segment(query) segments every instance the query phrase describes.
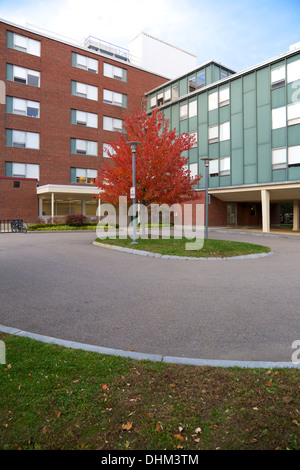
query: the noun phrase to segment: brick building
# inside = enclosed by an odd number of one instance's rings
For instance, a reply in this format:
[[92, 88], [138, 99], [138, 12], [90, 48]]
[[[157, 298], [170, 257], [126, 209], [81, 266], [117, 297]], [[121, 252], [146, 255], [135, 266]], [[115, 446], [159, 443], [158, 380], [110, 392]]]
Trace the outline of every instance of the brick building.
[[0, 127], [1, 131], [0, 148], [0, 219], [22, 218], [27, 222], [35, 222], [42, 216], [46, 218], [62, 216], [72, 213], [82, 213], [88, 216], [95, 216], [98, 203], [94, 196], [99, 189], [93, 184], [98, 170], [106, 156], [105, 148], [122, 132], [122, 122], [125, 116], [141, 107], [145, 92], [164, 83], [167, 79], [132, 64], [130, 57], [126, 52], [100, 45], [98, 49], [91, 40], [83, 46], [74, 45], [4, 21], [0, 21]]

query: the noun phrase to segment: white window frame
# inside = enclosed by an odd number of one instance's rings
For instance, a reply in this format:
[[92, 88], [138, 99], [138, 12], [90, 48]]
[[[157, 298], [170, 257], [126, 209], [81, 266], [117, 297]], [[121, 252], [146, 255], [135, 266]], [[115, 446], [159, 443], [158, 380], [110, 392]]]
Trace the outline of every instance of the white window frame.
[[219, 170], [220, 176], [229, 176], [231, 167], [230, 156], [226, 156], [228, 157], [221, 157], [219, 163]]
[[98, 154], [98, 143], [94, 141], [85, 140], [79, 139], [75, 139], [75, 153], [81, 155], [97, 156]]
[[[37, 164], [33, 164], [19, 163], [13, 162], [12, 165], [12, 177], [17, 178], [30, 178], [39, 180], [39, 165]], [[36, 175], [34, 176], [31, 175], [32, 171]], [[23, 173], [19, 171], [21, 168]]]
[[39, 133], [27, 132], [26, 131], [12, 130], [12, 146], [14, 147], [39, 150]]
[[209, 176], [211, 177], [218, 176], [219, 174], [219, 159], [214, 159], [210, 161], [209, 162]]
[[220, 142], [230, 140], [230, 123], [229, 121], [221, 124], [220, 123], [220, 128], [219, 132], [220, 138]]
[[122, 132], [123, 126], [123, 120], [114, 118], [107, 116], [103, 116], [103, 130], [111, 131]]
[[300, 59], [296, 60], [287, 64], [287, 82], [290, 83], [294, 82], [300, 79]]
[[285, 148], [279, 148], [275, 149], [272, 149], [272, 169], [275, 170], [280, 169], [284, 169], [286, 168], [287, 160], [287, 149]]
[[77, 125], [79, 125], [94, 128], [98, 128], [98, 115], [94, 113], [91, 113], [79, 110], [75, 110], [75, 120]]
[[76, 96], [95, 101], [98, 101], [98, 88], [94, 86], [90, 85], [80, 82], [75, 82], [75, 92]]
[[[31, 101], [19, 98], [13, 97], [12, 100], [12, 113], [18, 115], [26, 116], [28, 117], [39, 118], [40, 116], [40, 104], [39, 102]], [[38, 110], [38, 115], [36, 116], [29, 116], [28, 111], [29, 108], [33, 108]]]
[[198, 136], [197, 131], [193, 132], [192, 132], [189, 134], [191, 137], [196, 136], [196, 140], [192, 146], [192, 148], [196, 148], [198, 144]]
[[170, 88], [164, 91], [164, 102], [167, 102], [171, 100], [171, 90]]
[[[38, 88], [40, 87], [40, 72], [29, 69], [24, 68], [19, 66], [13, 65], [13, 81], [17, 83], [23, 83], [24, 80], [24, 84]], [[38, 85], [34, 85], [30, 83], [30, 77], [34, 77], [38, 78]], [[23, 80], [21, 82], [15, 79]]]
[[180, 120], [184, 120], [188, 118], [188, 104], [184, 104], [180, 105]]
[[98, 61], [95, 59], [79, 54], [76, 53], [76, 67], [83, 70], [89, 71], [94, 73], [98, 73]]
[[123, 94], [105, 89], [103, 91], [103, 102], [109, 104], [121, 107], [123, 106]]
[[228, 87], [220, 89], [219, 92], [219, 106], [222, 107], [229, 105], [230, 101], [230, 90], [229, 85]]
[[35, 40], [25, 36], [20, 35], [16, 33], [13, 33], [13, 48], [16, 50], [40, 57], [41, 53], [41, 45], [40, 41]]
[[288, 126], [294, 125], [300, 123], [300, 101], [298, 102], [292, 103], [287, 106], [287, 116]]
[[287, 123], [287, 115], [286, 106], [281, 107], [272, 109], [272, 128], [273, 130], [278, 129], [284, 127], [286, 127]]
[[190, 175], [192, 179], [195, 179], [198, 175], [198, 164], [196, 163], [191, 163], [189, 166]]
[[[91, 169], [75, 168], [75, 175], [76, 183], [94, 184], [94, 182], [96, 178], [98, 177], [98, 173], [97, 170]], [[77, 178], [84, 178], [84, 181], [77, 181]], [[94, 180], [94, 181], [88, 181], [90, 180]]]
[[196, 117], [197, 115], [197, 100], [194, 100], [189, 102], [189, 115], [190, 119], [192, 117]]
[[218, 108], [218, 93], [217, 91], [208, 95], [208, 110], [211, 111]]
[[123, 70], [125, 70], [121, 68], [113, 65], [112, 64], [104, 63], [103, 70], [103, 75], [110, 78], [116, 79], [120, 81], [123, 81]]
[[[111, 155], [115, 155], [116, 153], [115, 151], [110, 144], [104, 143], [103, 144], [103, 157], [106, 158], [111, 158]], [[109, 154], [110, 152], [110, 156]]]
[[300, 145], [296, 145], [298, 146], [294, 146], [288, 147], [288, 163], [289, 167], [294, 166], [300, 166]]
[[281, 65], [281, 66], [271, 69], [271, 88], [274, 89], [278, 88], [285, 85], [286, 77], [286, 72], [285, 65]]
[[208, 140], [209, 144], [212, 144], [218, 142], [219, 138], [219, 129], [218, 125], [214, 125], [216, 126], [210, 126], [208, 129]]

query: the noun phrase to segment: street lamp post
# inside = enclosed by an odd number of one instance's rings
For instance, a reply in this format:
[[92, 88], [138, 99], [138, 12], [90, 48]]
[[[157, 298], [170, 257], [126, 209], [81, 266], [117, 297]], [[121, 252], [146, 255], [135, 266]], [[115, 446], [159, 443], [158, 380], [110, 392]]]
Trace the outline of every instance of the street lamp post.
[[135, 159], [135, 155], [137, 150], [137, 146], [142, 144], [140, 143], [142, 142], [135, 141], [131, 141], [126, 144], [131, 146], [132, 156], [132, 181], [131, 196], [133, 200], [133, 240], [130, 244], [137, 244], [136, 237], [136, 181], [135, 168], [136, 164]]
[[210, 158], [203, 158], [200, 160], [204, 161], [205, 169], [205, 193], [205, 239], [208, 239], [208, 183], [209, 171], [208, 173], [209, 165], [209, 161], [213, 160]]

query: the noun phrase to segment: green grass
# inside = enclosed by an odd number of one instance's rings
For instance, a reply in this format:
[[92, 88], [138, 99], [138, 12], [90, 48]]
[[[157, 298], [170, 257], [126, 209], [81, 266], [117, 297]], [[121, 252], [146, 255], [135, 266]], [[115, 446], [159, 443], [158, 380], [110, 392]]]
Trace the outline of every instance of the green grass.
[[300, 449], [299, 438], [300, 413], [299, 406], [299, 369], [250, 369], [199, 367], [139, 361], [77, 350], [41, 343], [30, 339], [0, 333], [0, 339], [5, 342], [7, 363], [0, 366], [0, 449], [43, 450], [125, 450], [191, 450], [238, 449], [242, 450], [275, 449]]
[[173, 255], [187, 257], [226, 257], [241, 256], [250, 254], [267, 253], [271, 251], [270, 247], [248, 243], [209, 239], [205, 240], [203, 248], [200, 250], [186, 250], [186, 243], [195, 243], [195, 240], [189, 240], [185, 238], [181, 239], [140, 239], [142, 238], [137, 239], [138, 244], [131, 246], [132, 238], [124, 239], [109, 239], [102, 240], [97, 237], [96, 242], [105, 243], [111, 245], [115, 245], [147, 251], [158, 253], [165, 255]]

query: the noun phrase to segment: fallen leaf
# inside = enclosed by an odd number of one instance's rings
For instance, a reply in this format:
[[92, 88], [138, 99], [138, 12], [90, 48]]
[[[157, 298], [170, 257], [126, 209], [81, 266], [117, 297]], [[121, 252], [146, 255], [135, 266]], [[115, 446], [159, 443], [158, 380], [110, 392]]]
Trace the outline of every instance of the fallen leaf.
[[60, 411], [57, 415], [57, 417], [60, 417], [61, 413]]
[[128, 431], [131, 429], [132, 429], [133, 424], [131, 422], [127, 422], [127, 423], [122, 425], [122, 429]]
[[172, 436], [181, 441], [184, 441], [184, 439], [182, 435], [180, 434], [174, 434], [174, 436]]
[[157, 423], [155, 430], [155, 431], [160, 432], [162, 431], [163, 427], [161, 424], [162, 423]]

